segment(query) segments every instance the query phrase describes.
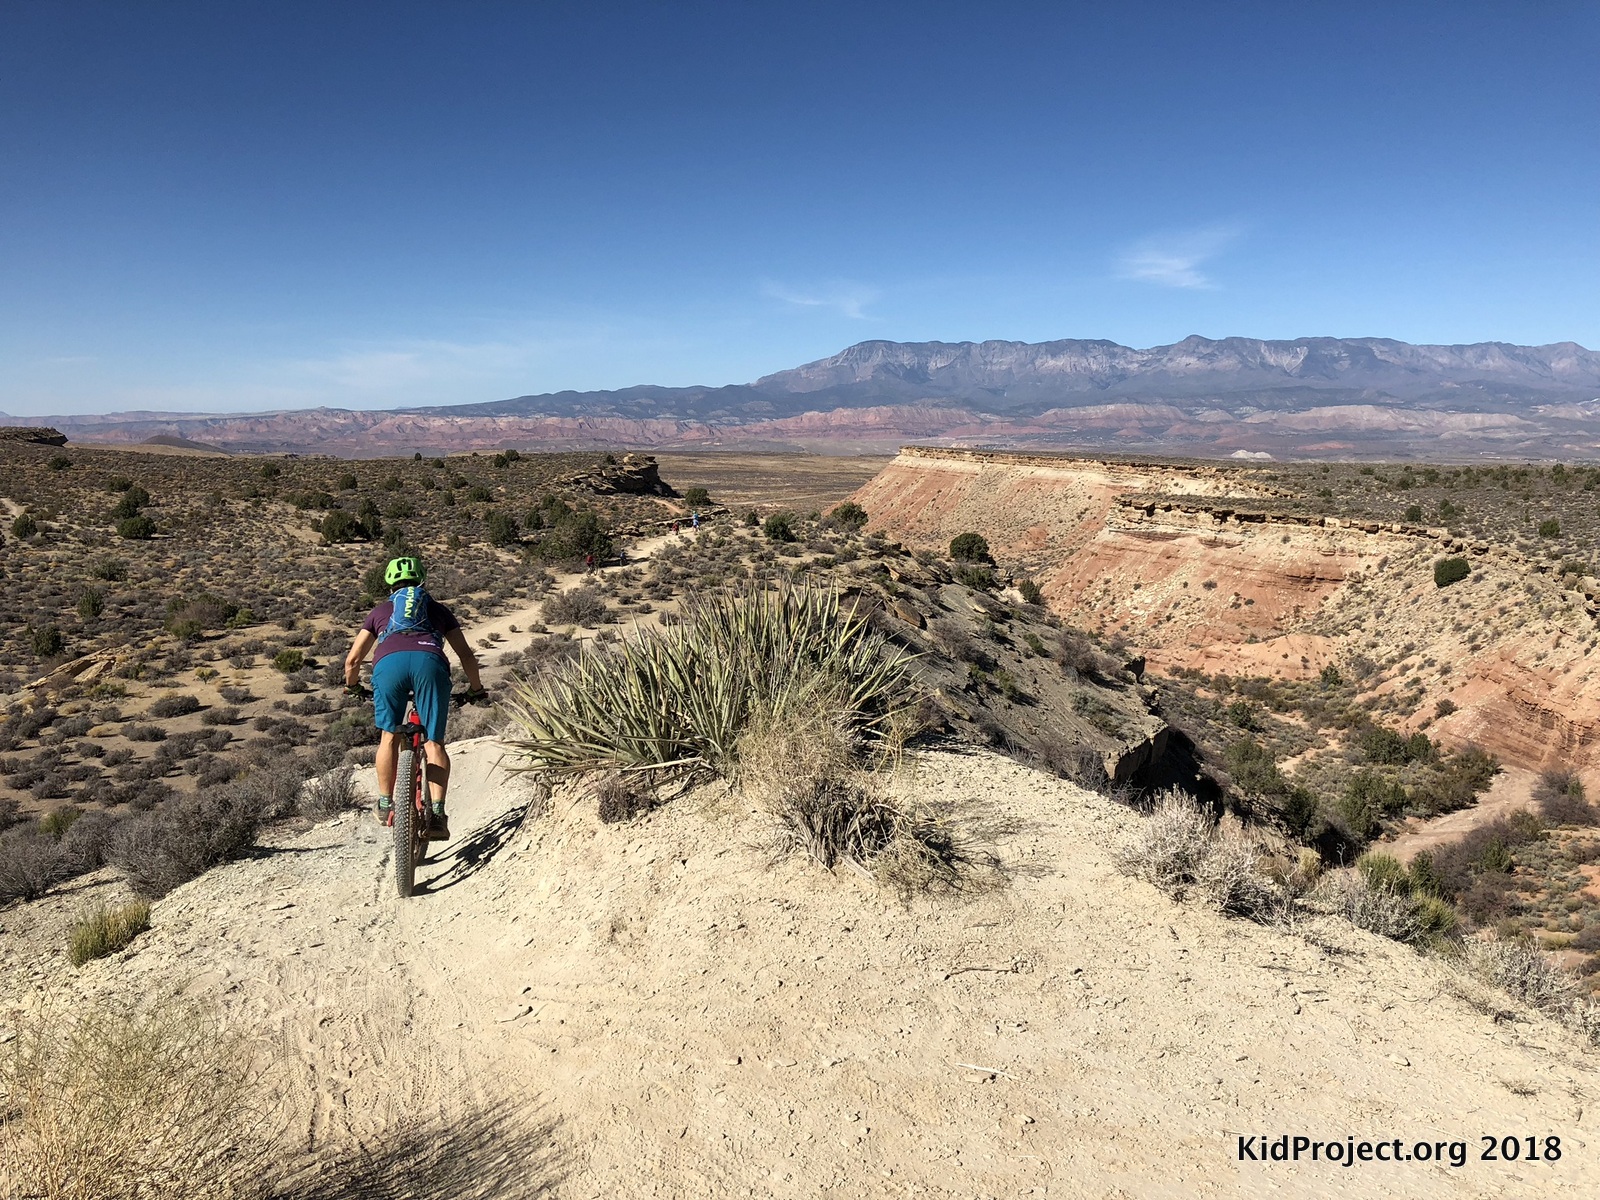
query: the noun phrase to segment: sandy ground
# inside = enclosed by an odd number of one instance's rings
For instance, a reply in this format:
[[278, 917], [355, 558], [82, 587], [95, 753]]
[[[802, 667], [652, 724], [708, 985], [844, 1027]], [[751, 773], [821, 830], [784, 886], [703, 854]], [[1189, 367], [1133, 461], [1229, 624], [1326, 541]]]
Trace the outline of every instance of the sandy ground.
[[[1496, 1020], [1436, 963], [1327, 919], [1288, 935], [1179, 904], [1115, 871], [1111, 856], [1140, 819], [1127, 809], [991, 754], [927, 753], [906, 789], [967, 823], [1007, 865], [1005, 887], [903, 902], [856, 876], [773, 855], [766, 819], [717, 787], [679, 798], [631, 825], [601, 826], [588, 797], [566, 793], [539, 805], [500, 743], [483, 739], [454, 746], [453, 841], [421, 873], [423, 892], [406, 903], [394, 897], [387, 833], [365, 815], [340, 817], [185, 886], [155, 905], [153, 928], [124, 953], [74, 972], [59, 951], [73, 909], [114, 882], [0, 913], [0, 1014], [48, 995], [154, 998], [175, 989], [213, 997], [286, 1063], [287, 1136], [325, 1149], [377, 1143], [431, 1116], [493, 1112], [527, 1130], [515, 1186], [463, 1150], [466, 1184], [418, 1195], [697, 1196], [1581, 1196], [1600, 1188], [1595, 1060], [1563, 1031], [1542, 1021]], [[1466, 1142], [1465, 1166], [1239, 1162], [1240, 1135]], [[1561, 1137], [1559, 1163], [1479, 1162], [1482, 1136]]]

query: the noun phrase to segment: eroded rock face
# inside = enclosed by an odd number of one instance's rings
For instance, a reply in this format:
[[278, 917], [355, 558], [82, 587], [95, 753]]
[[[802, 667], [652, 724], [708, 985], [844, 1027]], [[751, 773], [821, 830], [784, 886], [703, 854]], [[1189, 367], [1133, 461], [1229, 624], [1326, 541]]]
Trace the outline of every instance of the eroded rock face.
[[[872, 515], [872, 526], [918, 546], [941, 549], [959, 532], [981, 531], [1002, 564], [1033, 575], [1053, 612], [1080, 628], [1121, 634], [1156, 674], [1187, 666], [1215, 674], [1307, 679], [1332, 664], [1369, 673], [1374, 694], [1416, 692], [1411, 728], [1419, 727], [1443, 699], [1456, 710], [1428, 725], [1428, 733], [1453, 745], [1475, 742], [1515, 767], [1580, 769], [1600, 786], [1600, 659], [1595, 594], [1567, 590], [1548, 564], [1512, 549], [1458, 540], [1442, 529], [1273, 511], [1273, 497], [1224, 469], [915, 448], [903, 453], [854, 497]], [[1442, 590], [1433, 582], [1432, 565], [1446, 554], [1466, 557], [1474, 568], [1470, 580]]]

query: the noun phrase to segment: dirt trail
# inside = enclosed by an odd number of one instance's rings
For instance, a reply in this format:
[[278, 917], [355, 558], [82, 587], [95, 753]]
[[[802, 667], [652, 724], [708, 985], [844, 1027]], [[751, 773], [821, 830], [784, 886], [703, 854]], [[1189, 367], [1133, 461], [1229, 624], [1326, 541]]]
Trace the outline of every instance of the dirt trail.
[[1537, 772], [1511, 766], [1501, 768], [1486, 792], [1470, 807], [1427, 820], [1416, 822], [1395, 837], [1385, 841], [1377, 848], [1407, 862], [1421, 850], [1431, 850], [1447, 842], [1457, 840], [1469, 832], [1521, 808], [1533, 810], [1532, 790], [1537, 778]]
[[[663, 546], [694, 535], [687, 531], [681, 534], [670, 534], [632, 540], [624, 554], [615, 562], [597, 567], [593, 575], [586, 572], [554, 572], [555, 582], [550, 592], [540, 599], [501, 613], [489, 619], [470, 622], [467, 629], [475, 647], [497, 653], [525, 649], [533, 635], [528, 633], [529, 626], [543, 621], [544, 605], [550, 596], [582, 586], [596, 575], [604, 575], [646, 562]], [[650, 623], [649, 619], [641, 618], [642, 623]]]
[[[861, 879], [770, 855], [764, 820], [719, 788], [684, 797], [631, 825], [601, 826], [589, 798], [566, 794], [522, 820], [533, 794], [497, 741], [453, 745], [452, 822], [460, 836], [421, 870], [422, 893], [407, 903], [394, 897], [387, 835], [369, 817], [345, 816], [187, 885], [155, 905], [152, 928], [126, 953], [73, 972], [58, 949], [71, 910], [112, 883], [5, 912], [0, 1012], [43, 992], [152, 998], [174, 987], [219, 998], [228, 1013], [282, 1047], [292, 1068], [293, 1130], [321, 1147], [376, 1142], [420, 1118], [496, 1105], [552, 1121], [532, 1182], [561, 1197], [752, 1196], [1581, 1196], [1599, 1189], [1600, 1083], [1589, 1055], [1547, 1022], [1499, 1023], [1460, 997], [1440, 968], [1403, 948], [1328, 920], [1295, 937], [1178, 904], [1115, 872], [1111, 855], [1139, 818], [1105, 800], [991, 754], [928, 753], [906, 788], [981, 824], [1013, 878], [1005, 889], [901, 903]], [[1238, 1136], [1286, 1132], [1313, 1137], [1467, 1141], [1466, 1166], [1239, 1163]], [[1539, 1165], [1478, 1162], [1479, 1136], [1562, 1137], [1563, 1160]]]

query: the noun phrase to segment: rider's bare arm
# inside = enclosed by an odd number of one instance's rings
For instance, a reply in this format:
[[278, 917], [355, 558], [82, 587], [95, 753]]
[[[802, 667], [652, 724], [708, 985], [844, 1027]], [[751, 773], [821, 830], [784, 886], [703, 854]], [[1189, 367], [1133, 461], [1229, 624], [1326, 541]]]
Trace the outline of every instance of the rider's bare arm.
[[444, 635], [444, 640], [460, 661], [471, 688], [474, 692], [483, 690], [478, 661], [462, 629], [458, 628]]
[[377, 641], [376, 637], [368, 630], [362, 629], [357, 635], [345, 659], [344, 668], [346, 686], [356, 686], [360, 680], [360, 668]]

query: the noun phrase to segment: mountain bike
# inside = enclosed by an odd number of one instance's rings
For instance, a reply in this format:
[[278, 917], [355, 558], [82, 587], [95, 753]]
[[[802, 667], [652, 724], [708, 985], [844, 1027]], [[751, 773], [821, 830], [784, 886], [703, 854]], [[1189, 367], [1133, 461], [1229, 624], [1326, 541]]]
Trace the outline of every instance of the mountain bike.
[[[423, 748], [425, 740], [421, 720], [412, 701], [408, 700], [403, 727], [407, 735], [398, 756], [392, 806], [388, 818], [394, 841], [395, 881], [400, 898], [409, 898], [414, 894], [416, 868], [426, 862], [430, 839], [428, 833], [431, 822], [431, 794], [428, 787], [428, 765]], [[476, 695], [464, 691], [451, 693], [450, 706], [456, 710], [467, 703], [485, 703], [487, 692]], [[370, 691], [364, 688], [361, 692], [370, 699]]]

